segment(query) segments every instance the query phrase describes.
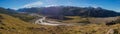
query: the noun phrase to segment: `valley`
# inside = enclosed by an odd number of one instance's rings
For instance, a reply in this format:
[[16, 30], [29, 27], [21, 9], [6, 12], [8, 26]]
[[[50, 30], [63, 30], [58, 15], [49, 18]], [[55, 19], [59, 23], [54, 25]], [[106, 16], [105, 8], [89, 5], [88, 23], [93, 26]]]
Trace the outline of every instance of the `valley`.
[[[17, 10], [14, 10], [14, 12], [10, 11], [14, 9], [9, 9], [9, 10], [4, 8], [0, 8], [0, 34], [10, 34], [8, 33], [13, 34], [108, 34], [112, 32], [112, 34], [120, 34], [120, 13], [110, 10], [100, 8], [88, 7], [80, 8], [82, 7], [64, 7], [58, 6], [60, 7], [52, 7], [42, 8], [44, 7], [40, 8], [26, 8], [25, 10], [25, 8]], [[89, 13], [91, 14], [88, 14]], [[107, 14], [108, 13], [110, 14]]]

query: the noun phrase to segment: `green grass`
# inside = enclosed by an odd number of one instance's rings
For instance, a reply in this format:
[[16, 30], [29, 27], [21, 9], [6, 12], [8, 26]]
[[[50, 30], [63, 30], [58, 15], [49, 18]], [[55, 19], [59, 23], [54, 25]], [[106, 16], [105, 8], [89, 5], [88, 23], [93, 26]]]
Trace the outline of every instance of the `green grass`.
[[22, 20], [28, 22], [32, 22], [30, 21], [36, 18], [36, 16], [32, 16], [25, 14], [14, 14], [16, 15], [11, 15]]
[[55, 20], [57, 21], [65, 23], [83, 23], [87, 22], [86, 18], [83, 18], [79, 16], [66, 16], [64, 17], [68, 19], [60, 20]]

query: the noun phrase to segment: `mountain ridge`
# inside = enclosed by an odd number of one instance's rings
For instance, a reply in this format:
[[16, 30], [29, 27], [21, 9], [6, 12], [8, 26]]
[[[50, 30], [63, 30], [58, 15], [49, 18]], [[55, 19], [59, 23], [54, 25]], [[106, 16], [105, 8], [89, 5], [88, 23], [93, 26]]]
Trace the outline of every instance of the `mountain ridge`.
[[[94, 8], [94, 7], [73, 7], [73, 6], [55, 6], [55, 7], [53, 6], [53, 7], [42, 7], [42, 8], [36, 8], [35, 6], [34, 8], [27, 8], [25, 9], [25, 8], [24, 9], [18, 9], [17, 11], [20, 11], [20, 12], [27, 12], [27, 13], [37, 13], [37, 14], [47, 15], [47, 16], [52, 16], [52, 17], [54, 16], [54, 17], [57, 17], [58, 16], [58, 17], [62, 17], [62, 16], [84, 16], [84, 17], [87, 17], [88, 16], [88, 17], [114, 17], [114, 16], [120, 16], [120, 13], [119, 12], [116, 12], [112, 10], [107, 10], [107, 9], [104, 9], [100, 7]], [[35, 9], [34, 11], [33, 9]], [[59, 16], [58, 15], [59, 15]]]

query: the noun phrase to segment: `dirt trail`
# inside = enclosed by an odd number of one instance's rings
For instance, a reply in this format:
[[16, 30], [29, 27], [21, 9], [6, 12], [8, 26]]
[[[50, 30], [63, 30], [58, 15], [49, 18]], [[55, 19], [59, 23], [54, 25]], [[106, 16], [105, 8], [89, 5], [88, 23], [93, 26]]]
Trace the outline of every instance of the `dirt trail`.
[[35, 21], [35, 24], [47, 25], [55, 26], [62, 25], [73, 25], [71, 24], [67, 24], [54, 21], [52, 21], [46, 20], [46, 17], [43, 17]]

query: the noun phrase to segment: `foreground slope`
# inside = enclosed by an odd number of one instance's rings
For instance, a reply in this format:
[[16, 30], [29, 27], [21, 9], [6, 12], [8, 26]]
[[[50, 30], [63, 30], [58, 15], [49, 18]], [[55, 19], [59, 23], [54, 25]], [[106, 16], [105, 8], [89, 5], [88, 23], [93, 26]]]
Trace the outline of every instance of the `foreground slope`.
[[12, 34], [17, 34], [18, 33], [25, 34], [29, 32], [30, 33], [32, 32], [27, 29], [27, 28], [31, 28], [32, 26], [32, 28], [37, 27], [39, 26], [33, 24], [27, 23], [17, 18], [15, 18], [11, 16], [3, 14], [0, 14], [0, 34], [2, 33], [3, 34], [7, 34], [11, 33]]
[[81, 25], [67, 26], [50, 26], [40, 25], [28, 23], [21, 20], [17, 18], [15, 18], [11, 16], [4, 14], [0, 14], [0, 34], [104, 34], [112, 32], [115, 34], [115, 33], [120, 34], [120, 24], [113, 25], [109, 26], [107, 26], [103, 24], [95, 24]]

